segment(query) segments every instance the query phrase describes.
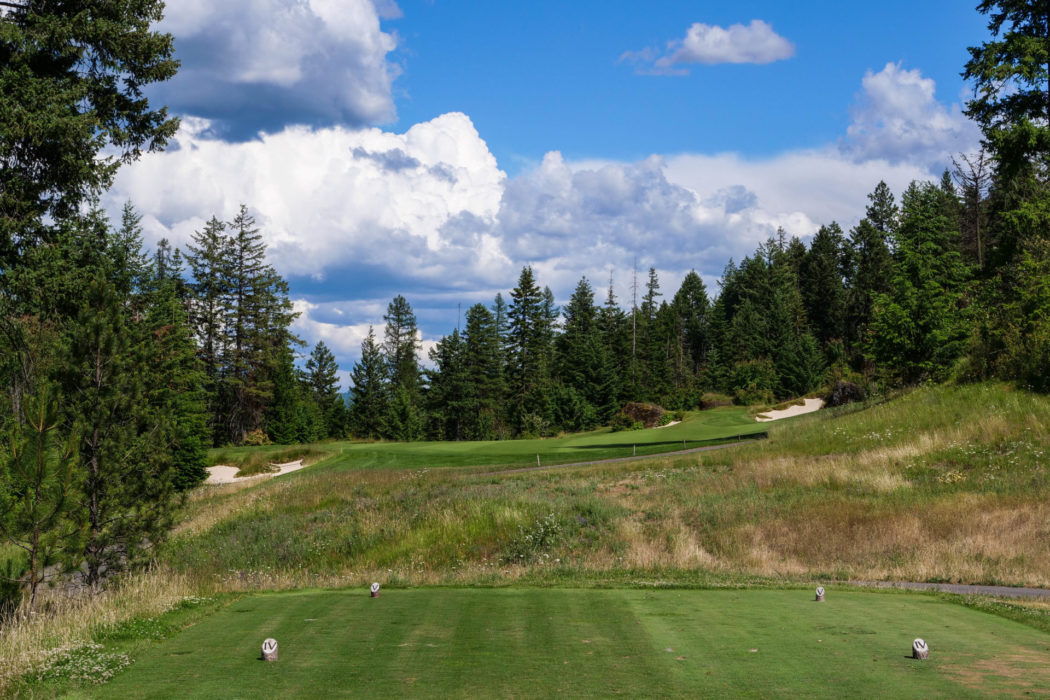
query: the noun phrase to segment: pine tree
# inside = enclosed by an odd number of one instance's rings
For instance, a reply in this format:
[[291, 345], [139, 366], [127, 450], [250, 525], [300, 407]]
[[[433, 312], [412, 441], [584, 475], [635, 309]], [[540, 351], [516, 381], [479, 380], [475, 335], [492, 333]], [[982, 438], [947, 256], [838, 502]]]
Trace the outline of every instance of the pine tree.
[[890, 237], [895, 234], [899, 214], [892, 194], [884, 182], [880, 182], [874, 191], [868, 196], [871, 203], [867, 208], [865, 217], [851, 232], [848, 257], [850, 263], [844, 325], [848, 351], [857, 356], [869, 341], [868, 336], [874, 301], [877, 296], [889, 292], [893, 265], [889, 244]]
[[800, 286], [806, 314], [816, 339], [821, 346], [826, 346], [833, 338], [842, 338], [845, 319], [846, 291], [844, 277], [847, 266], [843, 233], [836, 222], [826, 226], [821, 226], [814, 238], [798, 272], [801, 282]]
[[37, 395], [27, 398], [22, 407], [22, 424], [13, 429], [8, 444], [10, 455], [0, 459], [0, 529], [9, 543], [23, 552], [26, 560], [24, 573], [18, 582], [29, 591], [30, 610], [35, 610], [38, 586], [54, 573], [54, 566], [78, 561], [76, 552], [81, 528], [80, 514], [76, 508], [77, 473], [76, 469], [77, 443], [75, 434], [62, 438], [56, 398], [49, 385], [42, 382]]
[[961, 353], [968, 329], [961, 316], [961, 295], [969, 274], [959, 252], [959, 233], [948, 214], [944, 191], [933, 185], [912, 183], [902, 198], [902, 217], [895, 239], [894, 251], [895, 265], [889, 291], [876, 297], [873, 314], [870, 352], [885, 372], [907, 383], [943, 378], [950, 366]]
[[[109, 266], [114, 270], [113, 279], [118, 294], [129, 300], [149, 288], [151, 282], [152, 270], [148, 257], [143, 251], [141, 217], [135, 210], [131, 202], [126, 202], [122, 210], [120, 227], [108, 237], [106, 252]], [[142, 307], [133, 310], [138, 313], [142, 313]], [[142, 302], [146, 301], [144, 297], [138, 297]]]
[[278, 351], [272, 371], [272, 399], [267, 407], [265, 416], [266, 434], [271, 441], [277, 444], [295, 444], [310, 441], [312, 432], [301, 386], [294, 363], [295, 357], [291, 347], [286, 345]]
[[[974, 98], [967, 103], [965, 113], [981, 127], [985, 143], [995, 158], [997, 175], [1002, 184], [1010, 183], [1010, 189], [1024, 189], [1024, 182], [1033, 180], [1032, 174], [1045, 171], [1050, 154], [1050, 7], [1037, 0], [983, 0], [977, 7], [978, 11], [989, 16], [988, 28], [994, 39], [969, 49], [970, 56], [963, 73], [963, 77], [974, 82]], [[1003, 260], [1012, 260], [1014, 239], [1007, 237]]]
[[341, 438], [345, 431], [346, 414], [344, 401], [339, 391], [338, 368], [335, 358], [323, 341], [318, 341], [306, 364], [307, 375], [306, 380], [313, 398], [321, 413], [322, 423], [325, 427], [325, 437]]
[[423, 420], [420, 396], [421, 378], [417, 354], [420, 348], [416, 318], [411, 306], [403, 296], [398, 295], [390, 303], [384, 316], [385, 326], [383, 349], [387, 365], [390, 393], [389, 413], [385, 419], [386, 430], [385, 437], [402, 440], [419, 440], [422, 436]]
[[390, 382], [394, 388], [404, 388], [411, 397], [418, 393], [420, 376], [417, 353], [420, 348], [416, 318], [410, 305], [403, 296], [398, 295], [390, 303], [383, 319], [386, 323], [383, 349], [387, 359]]
[[6, 272], [21, 262], [33, 246], [56, 243], [53, 236], [67, 221], [77, 219], [83, 205], [108, 188], [120, 165], [135, 160], [143, 149], [159, 151], [178, 128], [178, 119], [169, 118], [164, 108], [153, 109], [142, 90], [151, 83], [169, 80], [177, 70], [172, 35], [153, 31], [164, 10], [162, 0], [141, 0], [137, 2], [19, 2], [8, 2], [0, 16], [0, 181], [0, 267]]
[[503, 412], [503, 398], [506, 392], [503, 368], [504, 363], [496, 317], [481, 304], [476, 304], [467, 310], [462, 359], [468, 398], [467, 415], [465, 421], [465, 438], [473, 440], [481, 440], [507, 436]]
[[153, 265], [155, 279], [161, 281], [165, 281], [181, 276], [182, 271], [174, 269], [173, 260], [174, 252], [168, 238], [161, 238], [158, 242], [155, 249]]
[[230, 223], [229, 259], [226, 267], [226, 290], [225, 323], [227, 355], [222, 383], [223, 395], [227, 400], [222, 418], [228, 438], [235, 443], [242, 442], [246, 435], [261, 428], [266, 407], [272, 399], [272, 371], [279, 349], [287, 342], [299, 342], [287, 330], [296, 316], [288, 299], [288, 285], [265, 260], [266, 245], [245, 205], [241, 205], [238, 215]]
[[477, 405], [468, 382], [464, 352], [464, 345], [458, 330], [454, 330], [450, 335], [441, 339], [428, 353], [434, 368], [426, 371], [429, 380], [426, 395], [426, 403], [428, 411], [428, 437], [434, 440], [461, 440], [466, 438], [469, 424], [476, 418]]
[[525, 266], [520, 274], [517, 286], [511, 292], [511, 303], [508, 313], [508, 356], [510, 404], [510, 415], [517, 432], [528, 434], [541, 434], [547, 431], [550, 423], [548, 350], [547, 339], [548, 318], [544, 315], [544, 295], [537, 286], [531, 267]]
[[[189, 285], [184, 277], [185, 272], [182, 254], [177, 248], [173, 248], [167, 238], [161, 238], [157, 244], [152, 263], [150, 279], [150, 291], [155, 293], [160, 287], [167, 283], [172, 285], [175, 296], [183, 305], [188, 307], [191, 296]], [[187, 314], [187, 324], [190, 318]]]
[[367, 337], [362, 343], [361, 358], [354, 366], [351, 376], [349, 424], [352, 433], [359, 438], [378, 438], [382, 436], [384, 420], [388, 410], [388, 390], [387, 367], [373, 330], [370, 326]]
[[819, 387], [824, 379], [824, 358], [813, 335], [807, 332], [801, 336], [789, 339], [777, 359], [776, 366], [778, 377], [778, 395], [782, 397], [793, 397], [802, 396]]
[[178, 491], [185, 491], [203, 482], [206, 477], [206, 450], [210, 443], [210, 434], [207, 423], [207, 397], [204, 390], [205, 378], [195, 347], [183, 304], [177, 296], [175, 278], [155, 278], [150, 286], [155, 290], [150, 295], [149, 309], [143, 322], [144, 328], [150, 335], [153, 349], [149, 382], [151, 386], [150, 400], [159, 413], [169, 416], [167, 442], [173, 465], [173, 484]]
[[659, 306], [657, 298], [661, 296], [660, 287], [657, 273], [654, 267], [649, 267], [648, 278], [646, 285], [646, 290], [641, 307], [641, 314], [643, 319], [647, 322], [651, 322], [655, 320], [657, 310]]
[[630, 344], [631, 338], [627, 316], [617, 304], [614, 289], [611, 272], [605, 302], [599, 311], [597, 323], [604, 351], [610, 362], [608, 374], [610, 400], [608, 405], [599, 408], [599, 418], [604, 421], [610, 420], [619, 410], [627, 398], [624, 386], [624, 378], [629, 376], [630, 368], [631, 348]]
[[642, 303], [636, 314], [636, 375], [642, 395], [635, 397], [650, 400], [656, 400], [659, 394], [666, 389], [667, 362], [666, 349], [666, 335], [657, 320], [660, 304], [658, 300], [662, 295], [656, 270], [650, 266]]
[[416, 441], [424, 438], [426, 423], [426, 416], [418, 395], [413, 396], [406, 386], [393, 387], [388, 403], [386, 415], [382, 424], [381, 433], [384, 438], [404, 442]]
[[155, 349], [146, 328], [133, 326], [112, 284], [99, 276], [89, 284], [79, 316], [69, 327], [65, 343], [66, 355], [62, 369], [62, 388], [66, 401], [67, 425], [79, 436], [79, 460], [83, 467], [83, 509], [87, 526], [84, 554], [86, 585], [96, 586], [109, 575], [142, 561], [148, 554], [148, 549], [162, 541], [171, 524], [175, 502], [173, 464], [165, 441], [169, 434], [170, 417], [150, 399], [149, 368]]
[[[585, 276], [580, 280], [564, 312], [564, 330], [557, 340], [558, 359], [557, 376], [571, 392], [561, 391], [555, 401], [556, 412], [560, 409], [563, 416], [561, 428], [579, 430], [593, 428], [600, 420], [609, 420], [618, 408], [612, 363], [599, 326], [599, 313], [594, 304], [594, 292]], [[565, 422], [565, 416], [571, 416], [571, 422]]]
[[708, 315], [711, 308], [704, 283], [694, 269], [685, 276], [672, 304], [677, 317], [676, 330], [681, 356], [686, 366], [676, 371], [676, 384], [684, 381], [687, 375], [694, 377], [700, 373], [706, 365], [708, 351], [710, 343], [708, 336]]
[[[1050, 240], [1034, 239], [1027, 244], [1017, 267], [1015, 292], [999, 312], [998, 327], [992, 329], [997, 333], [997, 352], [994, 357], [994, 368], [998, 376], [1014, 380], [1031, 390], [1050, 394]], [[1050, 220], [1050, 210], [1043, 208], [1043, 226]]]
[[491, 311], [494, 323], [494, 330], [500, 353], [504, 354], [506, 350], [507, 336], [509, 324], [509, 308], [503, 298], [501, 293], [497, 292]]
[[229, 295], [227, 266], [230, 255], [230, 244], [225, 232], [226, 224], [213, 216], [202, 230], [193, 233], [193, 242], [188, 247], [187, 259], [193, 280], [190, 287], [192, 300], [189, 306], [189, 322], [195, 334], [198, 346], [198, 353], [205, 376], [205, 388], [210, 426], [215, 443], [221, 442], [225, 435], [220, 424], [219, 407], [219, 386], [224, 373], [223, 369], [227, 354], [226, 315], [226, 301]]

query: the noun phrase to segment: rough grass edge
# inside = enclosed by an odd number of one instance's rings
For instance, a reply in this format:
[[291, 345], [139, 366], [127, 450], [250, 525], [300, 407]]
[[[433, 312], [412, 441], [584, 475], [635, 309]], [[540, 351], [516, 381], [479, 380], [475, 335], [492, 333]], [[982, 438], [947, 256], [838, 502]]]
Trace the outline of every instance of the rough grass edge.
[[0, 696], [6, 696], [12, 685], [20, 679], [39, 673], [57, 648], [70, 648], [90, 644], [98, 630], [113, 626], [134, 618], [152, 617], [165, 613], [193, 595], [185, 575], [159, 568], [141, 574], [124, 577], [112, 583], [108, 588], [94, 594], [88, 592], [66, 593], [56, 590], [46, 591], [42, 600], [38, 601], [39, 612], [33, 612], [24, 604], [0, 625]]

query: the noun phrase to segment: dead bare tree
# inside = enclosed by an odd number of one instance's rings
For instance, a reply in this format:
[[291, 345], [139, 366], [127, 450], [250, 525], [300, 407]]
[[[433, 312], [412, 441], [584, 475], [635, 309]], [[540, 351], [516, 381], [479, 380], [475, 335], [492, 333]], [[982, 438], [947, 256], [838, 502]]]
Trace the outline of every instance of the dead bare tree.
[[983, 267], [984, 263], [986, 208], [988, 191], [993, 179], [992, 159], [983, 148], [974, 155], [960, 154], [952, 159], [952, 176], [960, 188], [963, 202], [962, 231], [963, 244], [976, 259], [979, 266]]

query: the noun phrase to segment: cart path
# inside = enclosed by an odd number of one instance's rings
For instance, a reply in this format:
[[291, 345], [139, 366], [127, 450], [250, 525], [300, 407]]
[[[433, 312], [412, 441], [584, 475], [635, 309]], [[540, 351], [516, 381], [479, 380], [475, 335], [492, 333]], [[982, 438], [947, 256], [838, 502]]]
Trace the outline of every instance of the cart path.
[[909, 582], [881, 581], [845, 581], [836, 583], [851, 586], [890, 589], [924, 590], [967, 595], [985, 595], [1001, 597], [1024, 598], [1050, 598], [1050, 589], [1004, 586]]

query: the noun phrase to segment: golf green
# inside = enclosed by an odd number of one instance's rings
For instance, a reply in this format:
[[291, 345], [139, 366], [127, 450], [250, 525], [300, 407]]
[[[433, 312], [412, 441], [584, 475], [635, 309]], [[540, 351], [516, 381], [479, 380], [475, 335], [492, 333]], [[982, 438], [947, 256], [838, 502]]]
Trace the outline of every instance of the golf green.
[[[133, 665], [107, 685], [91, 690], [103, 697], [239, 698], [276, 697], [704, 697], [996, 697], [1045, 692], [1050, 686], [1050, 635], [1011, 621], [928, 596], [829, 589], [826, 602], [816, 603], [809, 591], [585, 590], [549, 589], [390, 589], [373, 599], [363, 590], [260, 594], [242, 598], [175, 637], [141, 653]], [[923, 637], [932, 649], [928, 662], [909, 659], [912, 639]], [[279, 661], [262, 662], [259, 647], [268, 636], [279, 641]]]

